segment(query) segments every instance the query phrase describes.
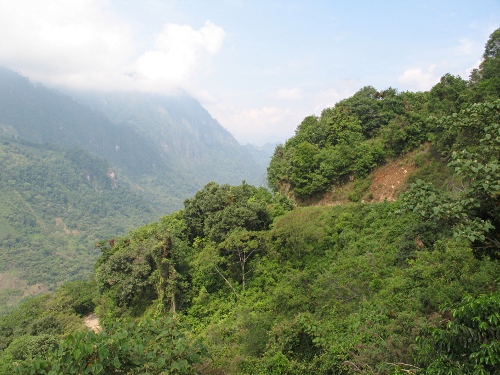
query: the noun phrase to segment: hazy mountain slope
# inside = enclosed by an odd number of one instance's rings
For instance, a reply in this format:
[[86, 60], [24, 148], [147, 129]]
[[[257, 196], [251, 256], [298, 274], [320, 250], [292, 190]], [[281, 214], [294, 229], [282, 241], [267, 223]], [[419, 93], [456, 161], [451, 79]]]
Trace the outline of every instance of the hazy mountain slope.
[[156, 219], [162, 215], [180, 208], [184, 199], [211, 180], [227, 183], [239, 183], [243, 180], [257, 184], [262, 173], [246, 150], [195, 100], [183, 94], [172, 98], [145, 94], [80, 94], [80, 102], [65, 94], [31, 82], [14, 72], [0, 67], [0, 302], [14, 302], [27, 293], [50, 289], [60, 282], [82, 277], [90, 271], [99, 252], [95, 247], [96, 241], [122, 235], [127, 229]]
[[[275, 149], [278, 145], [278, 143], [267, 143], [261, 146], [255, 146], [249, 143], [243, 146], [252, 156], [255, 161], [260, 168], [263, 168], [267, 176], [267, 168], [273, 155]], [[268, 177], [264, 176], [264, 181], [266, 181], [263, 185], [267, 185], [267, 178]]]
[[117, 166], [132, 174], [142, 175], [152, 173], [154, 164], [169, 167], [166, 162], [143, 137], [139, 137], [132, 129], [114, 125], [104, 116], [78, 103], [69, 97], [40, 85], [34, 85], [27, 79], [11, 71], [4, 69], [0, 69], [0, 122], [5, 132], [9, 130], [22, 138], [34, 143], [50, 143], [57, 144], [67, 147], [82, 147], [102, 157], [106, 158]]
[[177, 167], [180, 173], [187, 173], [188, 179], [199, 187], [212, 180], [217, 182], [237, 184], [244, 180], [253, 184], [261, 184], [263, 172], [267, 166], [257, 164], [250, 153], [236, 141], [232, 135], [226, 130], [195, 99], [182, 92], [168, 97], [154, 94], [142, 93], [71, 93], [76, 98], [96, 110], [106, 115], [109, 120], [118, 126], [128, 126], [147, 138], [164, 157]]
[[95, 247], [96, 241], [120, 235], [140, 223], [144, 223], [160, 215], [159, 211], [117, 177], [109, 163], [104, 159], [92, 156], [83, 149], [69, 150], [0, 138], [0, 250], [0, 300], [7, 304], [7, 296], [12, 303], [23, 296], [29, 285], [38, 284], [36, 291], [54, 288], [60, 282], [83, 277], [89, 273], [100, 251]]
[[148, 198], [165, 207], [164, 212], [170, 212], [181, 207], [183, 200], [191, 195], [209, 181], [216, 181], [220, 183], [239, 183], [243, 180], [256, 184], [261, 183], [264, 170], [256, 165], [251, 156], [197, 101], [184, 94], [172, 97], [138, 93], [116, 94], [83, 94], [72, 93], [79, 101], [67, 95], [30, 82], [29, 80], [7, 69], [0, 69], [0, 134], [18, 137], [37, 143], [51, 143], [69, 147], [81, 147], [109, 160], [121, 174], [122, 178], [129, 178]]

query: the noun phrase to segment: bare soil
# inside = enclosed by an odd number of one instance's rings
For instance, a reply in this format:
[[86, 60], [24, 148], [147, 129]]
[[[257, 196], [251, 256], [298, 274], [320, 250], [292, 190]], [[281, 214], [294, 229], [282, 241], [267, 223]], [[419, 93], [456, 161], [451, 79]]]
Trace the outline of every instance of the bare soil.
[[379, 202], [386, 201], [395, 201], [404, 186], [410, 174], [417, 169], [415, 165], [410, 163], [396, 160], [398, 161], [391, 162], [379, 167], [374, 170], [372, 180], [368, 194], [372, 201]]
[[[388, 162], [372, 171], [369, 177], [370, 181], [369, 187], [363, 194], [361, 202], [372, 202], [395, 201], [398, 197], [408, 186], [408, 179], [411, 174], [418, 169], [414, 162], [415, 155], [428, 152], [428, 146], [424, 145], [422, 148], [404, 156], [404, 157]], [[355, 190], [357, 181], [353, 180], [345, 185], [340, 187], [335, 188], [323, 195], [322, 199], [314, 198], [310, 198], [299, 202], [299, 205], [304, 206], [310, 205], [317, 206], [325, 205], [332, 206], [350, 203], [349, 194]]]
[[99, 320], [97, 316], [93, 313], [92, 313], [85, 317], [84, 321], [85, 325], [96, 333], [101, 331], [102, 329], [99, 323]]

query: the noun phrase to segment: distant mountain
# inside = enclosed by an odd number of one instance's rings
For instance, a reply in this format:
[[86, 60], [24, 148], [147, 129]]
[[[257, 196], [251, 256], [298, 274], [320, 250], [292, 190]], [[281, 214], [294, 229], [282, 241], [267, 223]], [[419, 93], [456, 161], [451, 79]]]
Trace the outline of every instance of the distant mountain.
[[0, 67], [0, 304], [12, 297], [16, 300], [34, 285], [40, 290], [50, 289], [60, 282], [85, 275], [90, 271], [99, 252], [95, 247], [96, 241], [124, 234], [129, 228], [153, 221], [182, 207], [183, 201], [209, 182], [239, 184], [244, 180], [252, 184], [261, 184], [265, 168], [257, 164], [248, 150], [242, 146], [195, 100], [184, 93], [171, 97], [138, 93], [119, 94], [75, 93], [71, 96], [32, 82], [18, 74]]
[[41, 144], [45, 143], [56, 144], [66, 147], [82, 147], [110, 161], [130, 173], [140, 175], [152, 173], [154, 163], [161, 164], [163, 159], [159, 155], [144, 138], [138, 136], [133, 129], [115, 126], [105, 116], [78, 103], [70, 97], [49, 89], [41, 85], [31, 83], [28, 79], [6, 69], [0, 69], [0, 123], [4, 134], [13, 134], [28, 141]]
[[[264, 171], [266, 171], [278, 143], [267, 143], [262, 146], [256, 146], [248, 143], [244, 146], [247, 151], [251, 154], [254, 160], [260, 168]], [[264, 174], [264, 176], [264, 182], [266, 179]], [[267, 182], [264, 183], [267, 185]]]
[[53, 288], [60, 282], [81, 278], [89, 274], [100, 252], [95, 245], [99, 240], [108, 239], [125, 232], [139, 223], [146, 223], [160, 215], [160, 210], [156, 208], [126, 182], [118, 179], [108, 160], [91, 155], [88, 151], [80, 149], [65, 149], [58, 146], [40, 145], [21, 140], [5, 139], [0, 140], [0, 306], [7, 306], [26, 295]]
[[114, 165], [123, 178], [130, 178], [145, 194], [149, 193], [154, 200], [163, 204], [166, 198], [178, 200], [166, 210], [170, 212], [181, 207], [183, 200], [209, 182], [237, 184], [244, 180], [252, 184], [260, 184], [266, 167], [259, 167], [247, 150], [243, 147], [194, 99], [183, 93], [171, 97], [142, 93], [72, 93], [73, 97], [31, 82], [26, 78], [6, 69], [0, 69], [0, 135], [19, 137], [31, 142], [57, 144], [66, 147], [80, 147], [108, 160]]
[[252, 184], [261, 184], [261, 176], [267, 166], [259, 165], [245, 147], [241, 146], [228, 131], [219, 124], [198, 101], [182, 92], [170, 97], [146, 93], [89, 93], [74, 92], [69, 93], [80, 102], [105, 115], [110, 122], [120, 127], [132, 129], [144, 137], [173, 169], [188, 180], [190, 184], [196, 184], [196, 190], [211, 180], [222, 183], [239, 184], [243, 179]]

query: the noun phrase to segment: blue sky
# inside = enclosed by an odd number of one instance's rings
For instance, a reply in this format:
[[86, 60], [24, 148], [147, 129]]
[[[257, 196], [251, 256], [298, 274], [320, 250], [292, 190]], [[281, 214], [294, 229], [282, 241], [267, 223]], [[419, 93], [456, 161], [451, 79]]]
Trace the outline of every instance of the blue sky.
[[306, 115], [316, 114], [367, 85], [382, 89], [390, 86], [402, 91], [429, 90], [446, 72], [467, 78], [469, 70], [478, 65], [486, 42], [491, 32], [500, 27], [500, 0], [453, 1], [427, 0], [371, 1], [273, 0], [197, 0], [45, 0], [0, 0], [0, 63], [44, 84], [85, 89], [150, 91], [167, 94], [180, 87], [198, 99], [212, 115], [242, 143], [282, 142], [293, 134], [296, 127]]

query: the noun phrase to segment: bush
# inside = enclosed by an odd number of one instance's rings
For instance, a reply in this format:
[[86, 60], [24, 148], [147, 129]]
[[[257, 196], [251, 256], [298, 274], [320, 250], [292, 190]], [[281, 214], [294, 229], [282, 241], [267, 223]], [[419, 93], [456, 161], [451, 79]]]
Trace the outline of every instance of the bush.
[[75, 332], [59, 343], [57, 350], [47, 350], [45, 354], [30, 352], [31, 356], [24, 354], [30, 348], [29, 339], [23, 339], [19, 347], [22, 348], [13, 362], [4, 366], [4, 373], [13, 374], [34, 374], [38, 375], [51, 374], [63, 375], [68, 374], [115, 374], [119, 373], [136, 374], [146, 373], [151, 374], [195, 374], [194, 365], [201, 363], [202, 358], [209, 356], [206, 348], [199, 342], [188, 339], [184, 333], [185, 327], [180, 326], [174, 319], [167, 317], [155, 320], [146, 319], [138, 324], [131, 321], [117, 322], [98, 333], [91, 331], [83, 331]]

